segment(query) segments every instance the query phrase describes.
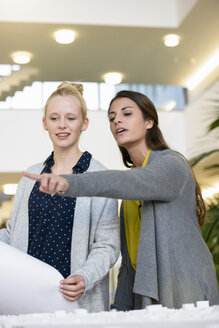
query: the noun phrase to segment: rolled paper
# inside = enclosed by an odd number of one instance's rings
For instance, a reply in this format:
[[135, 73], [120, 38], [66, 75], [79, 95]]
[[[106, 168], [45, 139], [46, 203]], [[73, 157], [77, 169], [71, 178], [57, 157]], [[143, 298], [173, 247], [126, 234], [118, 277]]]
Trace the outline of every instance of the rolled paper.
[[64, 277], [53, 267], [17, 249], [5, 243], [0, 242], [0, 314], [11, 315], [48, 312], [61, 311], [71, 312], [80, 307], [77, 302], [67, 301], [59, 290], [59, 283]]

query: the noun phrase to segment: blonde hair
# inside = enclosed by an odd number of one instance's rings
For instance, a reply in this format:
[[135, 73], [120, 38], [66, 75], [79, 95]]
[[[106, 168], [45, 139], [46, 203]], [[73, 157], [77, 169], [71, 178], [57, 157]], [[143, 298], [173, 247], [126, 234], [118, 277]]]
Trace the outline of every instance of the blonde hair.
[[47, 108], [49, 104], [50, 100], [57, 96], [66, 96], [70, 95], [74, 97], [79, 100], [80, 104], [81, 111], [83, 119], [85, 119], [87, 115], [87, 108], [86, 103], [83, 97], [83, 85], [81, 84], [66, 82], [62, 82], [57, 88], [50, 96], [47, 100], [44, 111], [44, 118], [46, 115]]

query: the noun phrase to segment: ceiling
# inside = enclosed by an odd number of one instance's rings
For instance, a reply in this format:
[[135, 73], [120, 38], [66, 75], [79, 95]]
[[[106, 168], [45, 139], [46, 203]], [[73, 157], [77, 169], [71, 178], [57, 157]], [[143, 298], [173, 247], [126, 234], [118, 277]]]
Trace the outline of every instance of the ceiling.
[[[200, 67], [219, 46], [219, 0], [198, 0], [194, 6], [178, 27], [152, 27], [92, 25], [79, 24], [26, 22], [0, 21], [0, 42], [1, 46], [0, 57], [0, 64], [13, 64], [9, 54], [17, 50], [23, 50], [30, 51], [33, 55], [32, 62], [23, 66], [23, 76], [15, 75], [10, 87], [7, 86], [7, 78], [3, 78], [0, 82], [0, 100], [4, 100], [7, 95], [11, 95], [15, 91], [21, 89], [35, 80], [46, 81], [60, 81], [67, 80], [71, 81], [98, 82], [103, 81], [103, 74], [110, 71], [120, 71], [124, 76], [123, 83], [136, 83], [153, 84], [176, 85], [185, 87], [187, 79]], [[55, 42], [53, 35], [54, 31], [61, 28], [71, 28], [76, 31], [77, 35], [75, 42], [70, 45], [61, 45]], [[163, 45], [162, 38], [166, 33], [178, 33], [181, 37], [181, 42], [179, 46], [174, 48], [168, 48]], [[138, 9], [136, 1], [136, 14]]]

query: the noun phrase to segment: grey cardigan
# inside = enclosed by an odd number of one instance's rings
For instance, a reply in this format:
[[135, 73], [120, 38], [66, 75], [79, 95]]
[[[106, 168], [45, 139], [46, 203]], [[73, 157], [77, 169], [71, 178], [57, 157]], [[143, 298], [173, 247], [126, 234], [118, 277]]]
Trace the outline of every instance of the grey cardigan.
[[[190, 168], [186, 160], [176, 152], [169, 150], [151, 152], [147, 166], [142, 168], [136, 168], [130, 171], [117, 171], [111, 170], [104, 172], [87, 173], [75, 176], [65, 176], [69, 183], [69, 188], [65, 195], [78, 196], [98, 196], [143, 201], [140, 236], [139, 241], [136, 272], [133, 283], [133, 292], [143, 297], [149, 298], [170, 308], [180, 308], [183, 303], [194, 302], [200, 300], [209, 300], [211, 304], [219, 304], [219, 296], [215, 270], [212, 257], [201, 235], [196, 213], [195, 182]], [[123, 268], [119, 276], [116, 301], [118, 308], [129, 309], [130, 302], [127, 298], [126, 287], [130, 285], [129, 280], [128, 268], [129, 264], [127, 258], [123, 256]], [[121, 238], [125, 239], [124, 231]], [[125, 251], [123, 247], [122, 251], [124, 256]]]
[[[75, 210], [73, 231], [72, 236], [71, 261], [71, 275], [79, 274], [84, 277], [86, 284], [86, 288], [84, 293], [78, 301], [80, 306], [86, 309], [90, 312], [95, 312], [109, 310], [109, 285], [108, 276], [109, 270], [114, 264], [118, 258], [120, 249], [118, 212], [117, 201], [113, 199], [90, 197], [81, 197], [77, 198]], [[27, 252], [28, 244], [28, 199], [35, 182], [23, 177], [20, 182], [18, 188], [14, 203], [12, 218], [7, 223], [6, 229], [0, 229], [0, 240], [9, 244], [19, 249], [24, 252]], [[88, 171], [92, 171], [105, 170], [102, 164], [92, 158], [89, 166]], [[29, 172], [40, 173], [43, 168], [43, 164], [37, 164], [28, 169]]]

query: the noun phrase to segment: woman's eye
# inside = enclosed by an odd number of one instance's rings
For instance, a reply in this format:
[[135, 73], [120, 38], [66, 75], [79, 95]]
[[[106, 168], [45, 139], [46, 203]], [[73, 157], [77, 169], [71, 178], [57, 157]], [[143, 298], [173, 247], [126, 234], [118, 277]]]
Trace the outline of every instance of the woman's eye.
[[113, 122], [114, 118], [115, 117], [109, 117], [109, 121], [112, 122]]
[[130, 112], [126, 112], [128, 113], [124, 113], [124, 116], [129, 116], [133, 114]]

